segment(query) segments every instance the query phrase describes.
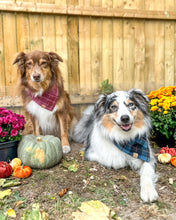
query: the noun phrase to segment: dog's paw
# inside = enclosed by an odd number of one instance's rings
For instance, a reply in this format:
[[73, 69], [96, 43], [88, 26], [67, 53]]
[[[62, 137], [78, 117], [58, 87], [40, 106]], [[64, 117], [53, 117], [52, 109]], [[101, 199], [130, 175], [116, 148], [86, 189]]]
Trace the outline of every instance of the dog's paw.
[[69, 153], [71, 150], [70, 146], [66, 145], [62, 146], [62, 147], [64, 155], [65, 154]]
[[141, 199], [145, 202], [153, 202], [157, 200], [158, 198], [158, 194], [154, 186], [152, 185], [146, 185], [142, 187], [141, 190]]

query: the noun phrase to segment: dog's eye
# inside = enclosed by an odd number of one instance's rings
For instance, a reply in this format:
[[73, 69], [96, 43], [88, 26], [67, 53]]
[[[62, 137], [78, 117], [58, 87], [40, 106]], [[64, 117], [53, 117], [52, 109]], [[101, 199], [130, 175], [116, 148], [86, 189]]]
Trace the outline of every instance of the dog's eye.
[[117, 105], [111, 105], [110, 107], [110, 111], [113, 112], [117, 111], [118, 107]]
[[45, 68], [46, 66], [47, 68], [47, 62], [43, 61], [41, 64], [41, 66]]
[[129, 103], [128, 106], [129, 107], [133, 107], [135, 105], [133, 103]]
[[30, 68], [31, 66], [32, 68], [33, 63], [30, 61], [26, 63], [26, 66]]
[[129, 108], [134, 110], [136, 108], [135, 104], [131, 102], [131, 103], [128, 104], [128, 106]]

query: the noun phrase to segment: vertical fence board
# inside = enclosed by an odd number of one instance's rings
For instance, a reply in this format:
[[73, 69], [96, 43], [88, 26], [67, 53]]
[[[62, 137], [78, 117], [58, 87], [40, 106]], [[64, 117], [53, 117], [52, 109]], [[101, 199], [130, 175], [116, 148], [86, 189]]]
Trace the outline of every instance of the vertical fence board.
[[79, 91], [79, 77], [78, 60], [78, 19], [71, 16], [69, 16], [68, 21], [68, 64], [69, 82], [69, 92], [73, 93]]
[[144, 27], [144, 21], [142, 20], [140, 21], [135, 21], [135, 41], [134, 48], [135, 46], [134, 53], [135, 64], [134, 77], [134, 87], [137, 88], [138, 88], [144, 91], [144, 86], [145, 82], [144, 79], [145, 69], [144, 71], [145, 65], [145, 44]]
[[[79, 67], [78, 69], [79, 64], [78, 51], [79, 51], [78, 32], [79, 27], [78, 26], [78, 17], [70, 16], [68, 16], [68, 64], [69, 82], [69, 92], [71, 93], [75, 93], [79, 91]], [[78, 1], [76, 0], [68, 0], [67, 2], [68, 6], [74, 6], [78, 4]]]
[[16, 15], [17, 23], [17, 49], [19, 53], [21, 51], [28, 52], [30, 51], [29, 34], [29, 18], [27, 14], [21, 14], [21, 13]]
[[4, 15], [0, 14], [0, 96], [1, 98], [4, 94], [5, 96], [5, 87], [6, 83], [5, 78], [4, 60], [4, 48], [3, 44], [4, 46], [3, 41], [3, 16]]
[[30, 36], [30, 48], [31, 52], [33, 50], [43, 50], [43, 40], [42, 23], [42, 16], [40, 15], [36, 15], [30, 14], [29, 17]]
[[69, 89], [68, 82], [68, 55], [67, 38], [67, 17], [65, 16], [59, 17], [61, 16], [55, 16], [55, 22], [56, 40], [56, 52], [62, 57], [63, 61], [63, 64], [61, 61], [59, 64], [62, 74], [64, 82], [64, 86], [67, 91]]
[[86, 94], [90, 92], [91, 90], [91, 68], [90, 63], [91, 65], [90, 50], [90, 18], [86, 18], [82, 19], [80, 17], [79, 22], [79, 59], [80, 63], [79, 67], [80, 75], [80, 93], [82, 94]]
[[42, 16], [43, 26], [43, 49], [44, 51], [48, 51], [49, 52], [54, 51], [56, 50], [55, 43], [55, 21], [53, 16], [49, 15], [44, 15]]
[[152, 21], [149, 21], [145, 22], [145, 92], [148, 93], [152, 90], [156, 89], [155, 88], [155, 73], [154, 66], [155, 52], [154, 48], [155, 44], [154, 29], [153, 31], [154, 22]]
[[[92, 17], [91, 20], [91, 70], [92, 86], [92, 91], [95, 92], [99, 87], [99, 85], [102, 80], [102, 75], [101, 77], [102, 69], [102, 53], [101, 55], [102, 49], [102, 19], [100, 18], [96, 18]], [[91, 2], [91, 6], [98, 7], [102, 6], [101, 5], [101, 0], [92, 0]]]
[[174, 82], [174, 74], [175, 76], [174, 67], [174, 23], [176, 22], [172, 21], [174, 22], [166, 22], [165, 25], [165, 86], [169, 86], [173, 84], [171, 83]]
[[134, 87], [134, 51], [134, 21], [126, 20], [125, 20], [123, 24], [124, 34], [123, 33], [124, 41], [124, 89], [127, 90], [128, 90]]
[[[102, 43], [102, 76], [103, 80], [109, 79], [109, 80], [111, 84], [113, 80], [112, 77], [112, 19], [108, 19], [104, 18], [102, 20], [102, 38], [103, 36]], [[102, 0], [102, 7], [104, 8], [111, 7], [112, 9], [112, 2], [107, 0]]]
[[155, 22], [155, 55], [155, 88], [158, 89], [162, 86], [164, 86], [164, 26], [163, 22], [157, 22], [159, 21]]
[[123, 67], [124, 61], [124, 56], [123, 39], [123, 20], [121, 19], [113, 19], [113, 84], [114, 90], [123, 90], [124, 88], [124, 79], [123, 75], [124, 71], [124, 65]]
[[7, 94], [9, 96], [14, 96], [14, 93], [13, 86], [16, 85], [17, 79], [17, 74], [16, 69], [12, 64], [13, 61], [15, 57], [14, 57], [17, 52], [16, 37], [16, 18], [15, 14], [9, 13], [4, 13], [3, 15], [4, 29], [4, 51], [5, 65], [5, 69], [6, 75], [7, 77], [6, 78]]

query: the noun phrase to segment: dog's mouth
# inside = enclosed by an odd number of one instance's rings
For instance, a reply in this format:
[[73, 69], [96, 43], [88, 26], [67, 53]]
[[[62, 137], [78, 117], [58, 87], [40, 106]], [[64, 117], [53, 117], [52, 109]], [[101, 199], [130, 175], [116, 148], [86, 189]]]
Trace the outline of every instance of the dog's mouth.
[[119, 126], [122, 130], [127, 131], [131, 130], [132, 124], [122, 124], [124, 125], [119, 125]]
[[127, 131], [126, 132], [131, 130], [132, 126], [132, 124], [118, 124], [116, 120], [114, 118], [113, 120], [117, 126], [118, 125], [123, 131]]

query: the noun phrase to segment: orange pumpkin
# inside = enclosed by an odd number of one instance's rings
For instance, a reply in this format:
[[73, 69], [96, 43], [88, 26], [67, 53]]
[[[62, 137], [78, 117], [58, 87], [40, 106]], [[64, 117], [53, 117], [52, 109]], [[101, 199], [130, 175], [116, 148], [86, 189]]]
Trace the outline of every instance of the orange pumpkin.
[[176, 157], [172, 157], [171, 160], [171, 164], [176, 167]]
[[25, 178], [29, 177], [32, 173], [32, 169], [28, 166], [19, 166], [21, 167], [17, 167], [14, 171], [13, 175], [16, 177], [21, 178]]

